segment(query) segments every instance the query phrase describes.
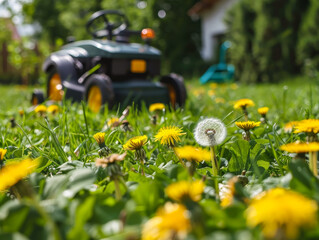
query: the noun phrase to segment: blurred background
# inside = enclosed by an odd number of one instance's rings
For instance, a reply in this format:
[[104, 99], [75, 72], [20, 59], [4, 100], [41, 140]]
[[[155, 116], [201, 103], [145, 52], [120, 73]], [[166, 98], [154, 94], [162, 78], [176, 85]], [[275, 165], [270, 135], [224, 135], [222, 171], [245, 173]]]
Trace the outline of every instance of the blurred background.
[[[156, 0], [67, 0], [0, 0], [0, 84], [22, 84], [26, 85], [44, 83], [44, 77], [40, 68], [45, 58], [52, 52], [59, 49], [71, 36], [76, 40], [90, 39], [91, 37], [86, 31], [85, 24], [93, 12], [103, 9], [117, 9], [126, 14], [131, 24], [130, 29], [139, 30], [148, 27], [155, 30], [156, 37], [151, 44], [162, 51], [162, 73], [175, 72], [182, 75], [187, 79], [198, 78], [213, 64], [219, 62], [219, 50], [222, 43], [227, 40], [231, 42], [231, 47], [227, 52], [227, 62], [235, 66], [235, 80], [247, 83], [278, 82], [289, 77], [299, 75], [317, 78], [319, 66], [319, 0], [313, 0]], [[133, 40], [143, 42], [137, 38]]]

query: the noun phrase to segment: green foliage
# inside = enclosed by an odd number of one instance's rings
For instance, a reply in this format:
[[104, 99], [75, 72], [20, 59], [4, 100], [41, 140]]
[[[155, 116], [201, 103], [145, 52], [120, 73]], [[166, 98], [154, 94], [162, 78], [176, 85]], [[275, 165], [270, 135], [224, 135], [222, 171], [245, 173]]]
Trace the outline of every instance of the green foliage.
[[165, 65], [166, 71], [175, 71], [181, 74], [195, 76], [202, 72], [206, 66], [202, 67], [203, 63], [200, 59], [199, 51], [196, 47], [200, 44], [198, 41], [199, 37], [200, 21], [192, 21], [186, 12], [198, 1], [191, 0], [177, 1], [171, 1], [159, 0], [154, 2], [153, 11], [153, 18], [156, 19], [159, 11], [163, 9], [166, 13], [166, 17], [157, 21], [158, 23], [157, 29], [158, 33], [155, 45], [159, 47], [163, 52], [163, 58]]
[[[67, 101], [61, 103], [59, 114], [47, 113], [45, 117], [36, 114], [29, 103], [30, 89], [21, 89], [17, 87], [0, 87], [0, 106], [3, 106], [0, 116], [0, 148], [6, 148], [5, 163], [28, 157], [34, 158], [41, 156], [41, 162], [38, 170], [21, 182], [31, 189], [32, 197], [16, 198], [11, 190], [0, 194], [0, 238], [8, 239], [141, 239], [142, 226], [157, 214], [160, 208], [167, 202], [174, 202], [165, 192], [166, 186], [178, 181], [203, 180], [206, 187], [199, 202], [186, 202], [193, 228], [186, 239], [263, 239], [260, 228], [250, 228], [246, 222], [246, 210], [253, 198], [258, 194], [266, 190], [278, 187], [289, 188], [319, 203], [319, 182], [309, 169], [307, 156], [303, 159], [296, 159], [279, 149], [281, 145], [290, 142], [306, 140], [306, 134], [285, 133], [283, 127], [286, 122], [310, 117], [319, 118], [319, 89], [314, 81], [298, 78], [287, 86], [271, 84], [263, 85], [218, 85], [213, 94], [209, 95], [210, 87], [201, 88], [196, 81], [188, 84], [189, 98], [185, 108], [174, 111], [166, 111], [159, 114], [157, 125], [151, 123], [152, 115], [145, 106], [140, 110], [132, 108], [126, 118], [133, 130], [125, 133], [121, 127], [109, 128], [107, 124], [109, 118], [122, 115], [117, 111], [105, 109], [102, 113], [95, 114], [90, 112], [85, 104], [71, 103]], [[181, 165], [173, 150], [154, 141], [154, 136], [161, 127], [172, 125], [181, 127], [186, 134], [181, 137], [180, 146], [189, 145], [198, 146], [193, 137], [193, 132], [197, 122], [204, 118], [213, 116], [222, 119], [227, 127], [228, 134], [224, 143], [216, 147], [217, 159], [221, 166], [218, 179], [221, 190], [230, 187], [227, 183], [234, 176], [248, 180], [248, 185], [242, 186], [239, 181], [234, 184], [235, 192], [232, 204], [227, 207], [222, 207], [214, 192], [214, 180], [211, 161], [197, 163], [193, 178], [189, 176], [187, 169]], [[119, 182], [120, 199], [116, 199], [116, 185], [106, 169], [95, 165], [95, 160], [98, 156], [99, 147], [93, 138], [93, 134], [101, 131], [105, 132], [105, 144], [115, 153], [124, 153], [123, 144], [134, 136], [145, 135], [149, 138], [144, 148], [146, 157], [144, 165], [145, 176], [141, 174], [141, 166], [132, 151], [128, 151], [124, 160], [116, 163], [121, 171]], [[241, 98], [251, 98], [257, 106], [248, 108], [249, 119], [258, 121], [260, 117], [256, 108], [267, 105], [270, 109], [267, 115], [268, 122], [251, 130], [251, 141], [242, 140], [242, 130], [236, 127], [234, 122], [243, 120], [242, 112], [233, 109], [233, 102]], [[312, 230], [303, 232], [299, 239], [318, 239], [318, 222]], [[10, 120], [12, 116], [18, 125], [12, 128]], [[220, 97], [224, 98], [225, 103], [215, 102]], [[23, 116], [17, 114], [20, 109], [24, 110]], [[247, 170], [245, 177], [241, 174], [243, 170]], [[300, 87], [300, 80], [306, 85]]]
[[297, 58], [300, 64], [302, 64], [306, 69], [306, 70], [310, 68], [317, 69], [319, 68], [319, 48], [317, 39], [319, 38], [319, 32], [318, 28], [319, 20], [319, 2], [315, 0], [310, 0], [310, 6], [303, 19], [302, 24], [299, 35], [299, 40], [297, 48]]
[[[264, 0], [252, 3], [251, 5], [251, 1], [241, 0], [231, 9], [226, 20], [229, 27], [228, 38], [232, 41], [233, 46], [230, 50], [230, 57], [236, 68], [236, 77], [243, 82], [276, 82], [282, 78], [286, 74], [294, 74], [300, 72], [300, 58], [298, 62], [297, 46], [300, 41], [303, 41], [304, 35], [299, 33], [304, 16], [307, 10], [313, 8], [311, 3], [309, 7], [309, 1], [299, 0], [288, 1], [280, 0]], [[309, 20], [315, 26], [313, 19]]]

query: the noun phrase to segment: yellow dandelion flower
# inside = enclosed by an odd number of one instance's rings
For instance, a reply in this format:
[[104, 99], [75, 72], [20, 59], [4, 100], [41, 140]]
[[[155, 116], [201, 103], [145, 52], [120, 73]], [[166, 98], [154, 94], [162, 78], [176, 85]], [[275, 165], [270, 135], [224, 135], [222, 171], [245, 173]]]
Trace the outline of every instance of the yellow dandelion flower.
[[283, 145], [280, 148], [281, 150], [293, 153], [299, 153], [314, 152], [319, 151], [319, 143], [317, 142], [303, 143], [297, 142], [293, 142], [295, 143], [291, 143]]
[[223, 98], [217, 97], [219, 98], [215, 98], [215, 102], [218, 103], [225, 103], [225, 99]]
[[258, 108], [258, 113], [261, 115], [266, 115], [268, 113], [269, 109], [268, 107], [260, 107], [262, 108]]
[[258, 126], [260, 126], [261, 122], [247, 121], [243, 122], [235, 122], [236, 126], [246, 131], [247, 131], [254, 128]]
[[18, 182], [20, 180], [24, 178], [31, 173], [36, 169], [39, 163], [38, 160], [25, 159], [25, 160], [14, 162], [8, 164], [0, 170], [0, 191], [2, 191], [12, 186]]
[[33, 110], [37, 113], [45, 113], [47, 111], [47, 107], [44, 105], [39, 105]]
[[162, 103], [153, 103], [155, 104], [151, 104], [149, 107], [149, 111], [152, 112], [157, 111], [161, 111], [165, 109], [165, 105]]
[[47, 108], [47, 112], [54, 114], [58, 112], [59, 112], [59, 106], [55, 105], [51, 105]]
[[105, 144], [105, 132], [99, 132], [95, 134], [94, 133], [93, 137], [99, 145], [101, 145]]
[[137, 150], [142, 148], [146, 143], [148, 139], [146, 135], [142, 135], [144, 136], [137, 136], [132, 138], [127, 141], [128, 142], [124, 144], [123, 147], [126, 150]]
[[241, 100], [237, 100], [234, 105], [235, 110], [236, 109], [245, 108], [249, 106], [253, 106], [255, 105], [253, 101], [249, 99], [239, 99]]
[[205, 185], [204, 185], [203, 181], [199, 180], [192, 182], [184, 181], [180, 181], [169, 185], [165, 190], [167, 196], [174, 200], [178, 202], [182, 202], [184, 201], [191, 200], [197, 203], [200, 199], [201, 201], [201, 196], [204, 190]]
[[238, 89], [238, 85], [235, 83], [234, 83], [230, 85], [231, 89], [235, 90]]
[[7, 151], [7, 149], [0, 148], [0, 161], [2, 161], [3, 160], [5, 155]]
[[227, 189], [225, 190], [221, 189], [223, 190], [220, 190], [220, 192], [221, 204], [220, 202], [221, 207], [225, 208], [233, 204], [234, 194], [233, 196], [232, 192]]
[[209, 90], [208, 93], [209, 96], [211, 97], [215, 95], [215, 91], [213, 90]]
[[235, 189], [235, 183], [239, 181], [237, 176], [235, 176], [228, 180], [226, 187], [222, 189], [220, 194], [221, 200], [221, 205], [222, 207], [226, 207], [230, 206], [233, 202], [234, 201]]
[[205, 161], [210, 161], [210, 152], [206, 150], [201, 148], [197, 148], [192, 146], [184, 146], [182, 147], [178, 147], [174, 148], [175, 152], [178, 157], [178, 158], [187, 160], [188, 161], [200, 162], [204, 160]]
[[294, 134], [295, 133], [306, 132], [310, 133], [310, 132], [314, 133], [318, 133], [319, 131], [319, 119], [305, 119], [307, 120], [303, 120], [296, 123], [295, 128]]
[[205, 94], [205, 90], [202, 88], [198, 89], [197, 89], [193, 91], [193, 94], [197, 97], [198, 97]]
[[164, 145], [165, 144], [170, 146], [174, 146], [176, 142], [177, 142], [181, 141], [179, 136], [186, 134], [182, 132], [182, 129], [175, 126], [169, 126], [167, 127], [162, 127], [155, 136], [155, 141], [160, 141], [160, 143]]
[[214, 90], [215, 89], [219, 86], [218, 85], [217, 83], [212, 83], [208, 86], [210, 86], [210, 88]]
[[317, 221], [317, 204], [314, 200], [309, 199], [298, 193], [293, 191], [280, 188], [275, 188], [261, 194], [253, 199], [246, 212], [247, 222], [249, 226], [253, 227], [260, 225], [263, 233], [266, 238], [275, 239], [277, 234], [284, 234], [289, 239], [294, 239], [298, 238], [301, 228], [310, 228], [315, 226]]
[[284, 131], [289, 133], [292, 132], [292, 131], [295, 126], [295, 125], [299, 123], [299, 121], [290, 121], [292, 122], [287, 122], [289, 123], [285, 124], [284, 129]]
[[146, 223], [143, 227], [142, 232], [142, 240], [166, 240], [177, 239], [182, 240], [187, 237], [187, 233], [191, 230], [191, 226], [189, 213], [185, 207], [180, 204], [167, 202], [164, 206], [158, 210], [155, 216], [148, 221]]
[[24, 110], [22, 109], [19, 110], [19, 115], [22, 116], [25, 114]]
[[110, 119], [107, 123], [108, 126], [111, 127], [115, 127], [119, 125], [120, 124], [119, 119], [120, 118], [114, 117]]

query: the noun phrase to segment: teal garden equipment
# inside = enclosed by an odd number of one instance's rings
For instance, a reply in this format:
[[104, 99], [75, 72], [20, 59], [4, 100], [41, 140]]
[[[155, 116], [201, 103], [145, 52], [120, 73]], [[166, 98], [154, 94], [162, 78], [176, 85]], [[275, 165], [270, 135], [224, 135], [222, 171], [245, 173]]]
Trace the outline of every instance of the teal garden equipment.
[[212, 65], [200, 78], [200, 83], [203, 84], [210, 82], [223, 83], [228, 82], [233, 78], [235, 70], [234, 66], [230, 64], [226, 64], [226, 52], [229, 47], [230, 49], [231, 43], [228, 41], [226, 41], [221, 45], [220, 50], [220, 56], [219, 63], [217, 64]]

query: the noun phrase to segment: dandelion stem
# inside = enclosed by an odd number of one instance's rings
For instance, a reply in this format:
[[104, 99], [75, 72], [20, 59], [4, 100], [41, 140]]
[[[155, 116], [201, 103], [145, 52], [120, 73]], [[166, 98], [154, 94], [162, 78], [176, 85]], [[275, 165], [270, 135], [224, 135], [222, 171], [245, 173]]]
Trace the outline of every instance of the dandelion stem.
[[121, 194], [119, 182], [117, 177], [112, 181], [114, 181], [115, 189], [115, 195], [117, 200], [120, 200], [121, 198]]
[[44, 209], [40, 204], [36, 196], [33, 196], [30, 198], [25, 199], [26, 202], [35, 208], [45, 221], [47, 224], [51, 232], [53, 239], [57, 240], [61, 240], [62, 239], [61, 235], [57, 226], [53, 220], [50, 216]]
[[219, 199], [219, 195], [218, 178], [218, 164], [217, 159], [215, 153], [214, 146], [210, 146], [211, 159], [212, 163], [212, 171], [213, 175], [215, 178], [215, 187], [216, 195], [217, 199]]
[[309, 155], [310, 159], [309, 160], [309, 166], [312, 171], [314, 175], [314, 176], [318, 176], [317, 165], [317, 152], [310, 152]]
[[143, 176], [145, 176], [144, 167], [144, 159], [141, 159], [141, 172]]
[[143, 149], [144, 148], [139, 148], [141, 149], [137, 149], [136, 152], [136, 156], [137, 160], [139, 160], [141, 169], [141, 173], [144, 177], [145, 176], [144, 169], [144, 165], [145, 153]]
[[249, 141], [250, 141], [250, 131], [249, 130], [245, 130], [244, 134], [243, 135], [244, 140]]
[[242, 107], [244, 115], [245, 115], [245, 121], [246, 121], [250, 120], [248, 118], [248, 112], [246, 106]]

